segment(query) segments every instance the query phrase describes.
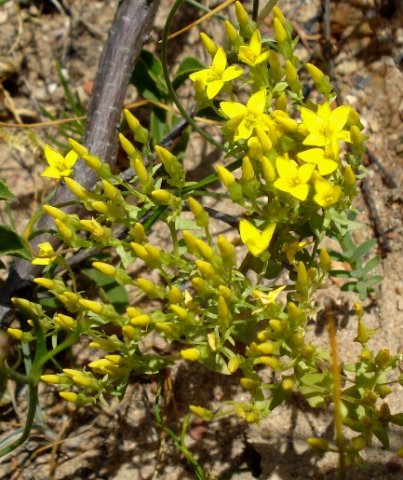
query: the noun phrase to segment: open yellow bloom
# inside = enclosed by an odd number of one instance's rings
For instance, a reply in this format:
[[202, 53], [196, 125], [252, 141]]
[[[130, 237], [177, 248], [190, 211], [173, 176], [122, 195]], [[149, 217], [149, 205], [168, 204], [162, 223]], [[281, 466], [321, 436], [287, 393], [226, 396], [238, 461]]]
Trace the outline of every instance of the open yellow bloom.
[[305, 162], [310, 163], [317, 165], [318, 170], [321, 176], [328, 175], [336, 170], [339, 164], [332, 159], [326, 158], [325, 151], [320, 148], [312, 148], [297, 154], [297, 157], [301, 160]]
[[223, 49], [219, 47], [214, 57], [211, 67], [202, 70], [194, 73], [189, 76], [192, 81], [201, 83], [206, 90], [207, 98], [212, 99], [218, 94], [223, 87], [225, 83], [238, 78], [243, 72], [242, 68], [236, 65], [227, 68], [227, 60], [226, 55]]
[[51, 263], [56, 259], [56, 255], [54, 251], [53, 246], [48, 242], [45, 242], [38, 244], [39, 251], [36, 257], [30, 262], [34, 265], [40, 265], [45, 266], [50, 264]]
[[55, 150], [50, 147], [49, 145], [45, 145], [45, 157], [49, 165], [42, 173], [41, 176], [59, 179], [59, 178], [66, 177], [70, 176], [72, 174], [74, 165], [77, 161], [78, 157], [77, 153], [73, 150], [69, 151], [65, 157], [61, 154]]
[[347, 122], [351, 110], [349, 106], [343, 105], [332, 110], [328, 101], [323, 104], [319, 105], [316, 113], [304, 107], [301, 108], [301, 112], [302, 122], [310, 134], [304, 139], [303, 144], [312, 146], [325, 147], [326, 157], [337, 158], [339, 150], [338, 140], [350, 141], [350, 133], [346, 130], [342, 130]]
[[238, 56], [239, 60], [243, 62], [252, 67], [254, 67], [264, 62], [267, 62], [269, 57], [269, 51], [262, 53], [262, 45], [260, 31], [256, 29], [254, 33], [253, 33], [248, 46], [244, 45], [239, 47], [239, 52]]
[[241, 219], [239, 226], [240, 230], [240, 234], [242, 241], [248, 249], [253, 256], [257, 257], [267, 250], [273, 236], [276, 224], [271, 224], [266, 227], [262, 232], [248, 221], [245, 219]]
[[289, 193], [296, 198], [302, 201], [306, 200], [309, 192], [309, 186], [308, 184], [316, 165], [307, 163], [299, 167], [295, 161], [282, 157], [277, 157], [276, 162], [276, 166], [279, 177], [273, 184], [276, 189]]
[[341, 192], [341, 186], [335, 186], [323, 179], [318, 179], [320, 180], [315, 181], [314, 187], [315, 186], [316, 193], [313, 198], [316, 203], [324, 208], [328, 207], [334, 204], [339, 200]]
[[256, 127], [261, 127], [267, 131], [267, 127], [271, 120], [267, 114], [263, 113], [265, 109], [266, 91], [262, 89], [250, 97], [246, 105], [236, 102], [220, 102], [221, 111], [230, 119], [227, 123], [227, 128], [235, 131], [234, 140], [244, 139], [247, 140], [252, 134]]

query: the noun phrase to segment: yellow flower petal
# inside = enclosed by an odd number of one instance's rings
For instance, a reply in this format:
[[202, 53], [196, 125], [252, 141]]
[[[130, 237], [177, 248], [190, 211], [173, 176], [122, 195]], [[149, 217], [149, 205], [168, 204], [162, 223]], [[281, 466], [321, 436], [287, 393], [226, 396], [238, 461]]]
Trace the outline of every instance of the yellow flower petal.
[[273, 235], [275, 230], [276, 224], [271, 224], [266, 227], [263, 232], [262, 232], [249, 222], [245, 219], [241, 219], [239, 226], [240, 230], [240, 235], [243, 242], [250, 252], [256, 257], [263, 253], [268, 248]]
[[236, 66], [231, 66], [226, 69], [223, 73], [221, 79], [222, 77], [222, 81], [227, 82], [239, 77], [243, 73], [243, 69], [239, 66], [234, 65]]
[[256, 114], [260, 114], [264, 112], [266, 99], [266, 90], [262, 89], [250, 97], [247, 103], [247, 109], [252, 112]]
[[337, 132], [341, 131], [343, 127], [344, 127], [346, 123], [351, 110], [349, 106], [345, 105], [341, 105], [331, 112], [329, 116], [329, 122], [333, 128], [334, 131]]
[[220, 91], [224, 85], [224, 82], [220, 80], [215, 80], [207, 85], [207, 89], [206, 91], [208, 100], [209, 99], [213, 99]]
[[224, 50], [221, 48], [219, 48], [216, 53], [213, 60], [211, 68], [217, 75], [221, 76], [223, 73], [227, 65], [227, 59]]
[[227, 117], [232, 118], [242, 116], [246, 113], [246, 106], [240, 103], [236, 102], [220, 102], [220, 107], [223, 112]]

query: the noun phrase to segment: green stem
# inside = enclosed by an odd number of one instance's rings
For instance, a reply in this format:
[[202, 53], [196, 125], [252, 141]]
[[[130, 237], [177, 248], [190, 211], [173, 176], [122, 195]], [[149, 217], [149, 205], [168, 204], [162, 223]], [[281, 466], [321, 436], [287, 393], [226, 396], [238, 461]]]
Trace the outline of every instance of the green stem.
[[253, 21], [257, 22], [259, 9], [259, 0], [253, 0], [253, 4], [252, 19]]

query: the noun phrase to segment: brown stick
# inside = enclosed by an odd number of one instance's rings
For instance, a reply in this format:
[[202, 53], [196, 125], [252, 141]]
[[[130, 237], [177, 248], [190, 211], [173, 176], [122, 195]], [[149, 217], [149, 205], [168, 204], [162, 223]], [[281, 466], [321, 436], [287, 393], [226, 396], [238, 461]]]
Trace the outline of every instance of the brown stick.
[[[90, 151], [112, 166], [115, 164], [118, 145], [117, 135], [124, 99], [131, 74], [145, 39], [152, 27], [153, 20], [160, 0], [120, 0], [105, 46], [101, 55], [95, 81], [94, 90], [89, 107], [84, 143]], [[42, 267], [36, 267], [22, 259], [16, 261], [10, 273], [0, 292], [0, 325], [8, 325], [12, 316], [11, 298], [25, 291], [32, 289], [32, 281], [39, 273]], [[95, 173], [84, 164], [80, 158], [75, 169], [74, 178], [88, 190], [92, 190], [97, 180]], [[51, 203], [58, 204], [72, 200], [72, 195], [65, 185], [61, 184], [56, 191]], [[31, 243], [34, 250], [40, 242], [49, 241], [56, 247], [58, 239], [53, 236], [45, 233], [34, 238]], [[38, 221], [37, 230], [47, 230], [53, 227], [53, 220], [48, 216], [44, 216]]]

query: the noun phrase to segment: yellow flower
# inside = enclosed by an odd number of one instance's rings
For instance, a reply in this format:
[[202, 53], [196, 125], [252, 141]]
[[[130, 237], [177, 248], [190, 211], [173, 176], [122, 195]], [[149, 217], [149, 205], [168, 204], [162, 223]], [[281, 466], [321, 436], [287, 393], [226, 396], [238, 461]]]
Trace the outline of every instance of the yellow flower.
[[52, 246], [49, 242], [45, 242], [38, 244], [39, 250], [39, 251], [36, 257], [32, 262], [33, 265], [40, 265], [44, 266], [48, 265], [53, 262], [56, 258], [56, 255]]
[[292, 241], [294, 242], [289, 243], [285, 243], [282, 248], [282, 252], [285, 252], [288, 260], [291, 263], [295, 263], [295, 257], [296, 253], [301, 251], [310, 243], [305, 241], [299, 242], [296, 240]]
[[241, 67], [235, 65], [227, 68], [227, 59], [223, 49], [219, 48], [214, 56], [214, 58], [211, 67], [191, 74], [189, 78], [194, 82], [201, 82], [205, 89], [207, 87], [207, 99], [213, 99], [218, 94], [223, 87], [225, 82], [233, 80], [243, 74], [243, 71]]
[[236, 102], [220, 102], [221, 111], [230, 119], [227, 123], [227, 128], [235, 131], [234, 140], [244, 139], [247, 140], [252, 134], [256, 127], [262, 127], [265, 131], [270, 120], [268, 115], [263, 113], [265, 109], [266, 91], [262, 89], [250, 97], [246, 105]]
[[301, 108], [301, 112], [302, 122], [310, 134], [304, 139], [303, 144], [312, 146], [325, 147], [326, 157], [337, 158], [339, 150], [338, 140], [350, 141], [350, 133], [346, 130], [342, 130], [346, 124], [351, 110], [349, 106], [343, 105], [332, 110], [328, 101], [323, 104], [319, 105], [316, 113], [304, 107]]
[[238, 56], [239, 60], [243, 62], [252, 67], [254, 67], [264, 62], [268, 61], [269, 53], [268, 51], [261, 53], [262, 47], [261, 36], [259, 30], [255, 30], [255, 32], [253, 33], [248, 46], [240, 46]]
[[330, 206], [336, 203], [339, 199], [341, 192], [340, 186], [335, 186], [325, 180], [320, 179], [320, 180], [315, 181], [315, 187], [316, 193], [313, 198], [316, 203], [321, 206], [325, 208]]
[[315, 168], [315, 165], [307, 163], [299, 167], [296, 162], [287, 158], [277, 157], [276, 162], [276, 166], [279, 177], [274, 183], [274, 187], [282, 191], [289, 193], [296, 198], [302, 201], [306, 200], [309, 192], [309, 188], [308, 183]]
[[328, 175], [336, 170], [339, 164], [333, 160], [326, 158], [325, 151], [320, 148], [312, 148], [297, 154], [297, 157], [301, 160], [305, 162], [310, 163], [317, 165], [318, 170], [321, 176]]
[[77, 161], [78, 157], [77, 153], [73, 150], [69, 151], [65, 157], [61, 154], [55, 150], [50, 147], [49, 145], [45, 145], [45, 157], [49, 165], [42, 173], [41, 176], [59, 179], [59, 178], [66, 177], [70, 176], [72, 174], [74, 165]]
[[267, 250], [271, 241], [276, 225], [277, 224], [271, 224], [266, 227], [262, 233], [258, 228], [257, 228], [245, 219], [241, 219], [239, 226], [240, 230], [240, 235], [243, 242], [253, 256], [257, 257]]
[[[286, 287], [287, 286], [281, 286], [267, 293], [265, 293], [259, 290], [253, 290], [252, 293], [255, 299], [260, 301], [262, 305], [266, 306], [267, 305], [275, 303], [275, 301], [278, 296]], [[260, 309], [256, 311], [253, 313], [257, 313], [264, 309]]]

